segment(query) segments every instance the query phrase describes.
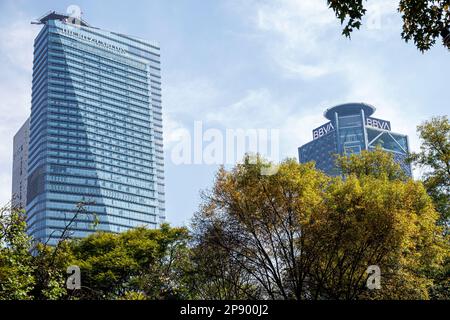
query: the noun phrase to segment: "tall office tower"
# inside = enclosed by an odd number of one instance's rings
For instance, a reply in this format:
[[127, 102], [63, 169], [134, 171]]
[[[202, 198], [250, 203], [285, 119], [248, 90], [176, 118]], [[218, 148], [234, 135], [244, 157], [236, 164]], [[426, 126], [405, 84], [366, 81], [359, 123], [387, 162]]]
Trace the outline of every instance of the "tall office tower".
[[[96, 230], [111, 232], [121, 232], [133, 227], [142, 226], [155, 229], [165, 219], [164, 202], [164, 177], [161, 98], [160, 49], [158, 44], [133, 37], [92, 27], [82, 19], [74, 19], [66, 15], [51, 12], [34, 22], [43, 26], [34, 43], [34, 57], [28, 170], [27, 217], [29, 233], [37, 240], [55, 244], [60, 239], [62, 231], [70, 224], [69, 233], [71, 237], [81, 238]], [[86, 213], [76, 207], [80, 202], [85, 204]]]
[[313, 130], [313, 140], [298, 149], [300, 162], [305, 163], [311, 161], [315, 161], [317, 168], [330, 175], [338, 175], [339, 172], [335, 164], [335, 155], [338, 154], [342, 155], [346, 154], [359, 153], [363, 150], [372, 150], [378, 146], [384, 150], [393, 154], [394, 160], [400, 164], [405, 173], [411, 176], [412, 174], [410, 165], [404, 161], [409, 152], [408, 139], [406, 135], [395, 133], [391, 131], [391, 125], [389, 121], [378, 119], [370, 116], [377, 110], [373, 106], [362, 103], [347, 103], [330, 108], [325, 111], [324, 116], [330, 121], [325, 124]]
[[26, 207], [27, 193], [28, 164], [29, 135], [29, 117], [15, 135], [13, 139], [13, 158], [12, 181], [12, 207], [24, 209]]

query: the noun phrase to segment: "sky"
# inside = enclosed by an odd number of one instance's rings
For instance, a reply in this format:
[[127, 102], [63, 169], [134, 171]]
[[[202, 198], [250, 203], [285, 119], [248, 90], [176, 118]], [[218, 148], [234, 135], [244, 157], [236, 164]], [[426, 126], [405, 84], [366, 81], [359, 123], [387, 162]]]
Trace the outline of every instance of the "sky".
[[[187, 225], [201, 202], [201, 191], [211, 188], [220, 160], [212, 164], [203, 158], [199, 161], [177, 161], [176, 153], [187, 134], [194, 140], [200, 122], [203, 129], [200, 133], [222, 133], [225, 140], [227, 130], [248, 130], [261, 129], [269, 133], [267, 143], [277, 142], [277, 158], [297, 157], [297, 148], [312, 139], [312, 130], [324, 123], [323, 112], [327, 107], [348, 102], [366, 102], [377, 107], [374, 117], [390, 120], [393, 131], [409, 135], [410, 146], [413, 151], [420, 147], [415, 126], [435, 115], [449, 115], [448, 76], [450, 72], [450, 52], [438, 44], [428, 52], [422, 54], [410, 43], [405, 43], [400, 37], [402, 21], [396, 10], [396, 0], [370, 0], [362, 29], [354, 32], [350, 40], [342, 36], [340, 24], [324, 0], [218, 0], [124, 1], [0, 0], [0, 106], [2, 113], [0, 120], [0, 203], [6, 203], [11, 196], [12, 146], [13, 136], [30, 114], [33, 39], [42, 27], [29, 23], [51, 10], [65, 13], [70, 4], [80, 6], [84, 19], [93, 26], [158, 42], [161, 47], [167, 221], [176, 226]], [[203, 146], [208, 145], [207, 137], [197, 136], [197, 141], [205, 140]], [[234, 164], [223, 157], [227, 168]]]

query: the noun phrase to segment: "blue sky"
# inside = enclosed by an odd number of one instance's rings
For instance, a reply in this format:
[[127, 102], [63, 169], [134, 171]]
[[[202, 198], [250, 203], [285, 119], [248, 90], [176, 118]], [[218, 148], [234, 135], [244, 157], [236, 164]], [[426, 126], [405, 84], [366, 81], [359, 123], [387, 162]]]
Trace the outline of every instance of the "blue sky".
[[33, 40], [40, 28], [29, 23], [51, 9], [64, 13], [69, 5], [76, 4], [82, 8], [84, 19], [94, 26], [159, 42], [162, 54], [163, 100], [165, 134], [166, 206], [168, 221], [175, 225], [187, 224], [198, 207], [200, 190], [211, 187], [217, 166], [204, 164], [176, 165], [171, 160], [173, 148], [178, 142], [178, 132], [193, 132], [194, 121], [202, 121], [205, 128], [230, 129], [249, 129], [262, 128], [279, 130], [281, 158], [297, 156], [297, 147], [311, 139], [311, 130], [325, 122], [322, 113], [326, 107], [345, 102], [366, 102], [377, 106], [376, 117], [391, 121], [393, 131], [409, 134], [412, 150], [419, 148], [415, 129], [416, 125], [434, 115], [448, 115], [448, 76], [450, 72], [450, 53], [439, 44], [423, 55], [411, 44], [407, 44], [400, 38], [401, 19], [392, 0], [369, 0], [368, 12], [363, 29], [354, 33], [351, 40], [342, 37], [340, 24], [327, 7], [324, 0], [248, 0], [244, 1], [226, 0], [221, 1], [189, 0], [154, 1], [48, 1], [0, 0], [0, 107], [3, 112], [0, 121], [0, 201], [5, 204], [11, 196], [12, 137], [30, 112], [32, 55]]

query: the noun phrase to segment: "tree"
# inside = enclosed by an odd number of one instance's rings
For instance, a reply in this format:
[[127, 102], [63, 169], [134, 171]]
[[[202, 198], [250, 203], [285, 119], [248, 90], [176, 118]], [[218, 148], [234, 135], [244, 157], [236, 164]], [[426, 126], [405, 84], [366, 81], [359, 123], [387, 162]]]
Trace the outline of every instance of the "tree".
[[426, 121], [417, 127], [421, 143], [420, 152], [416, 153], [412, 153], [409, 160], [415, 165], [425, 169], [423, 176], [423, 181], [428, 193], [432, 198], [435, 204], [437, 211], [441, 214], [439, 222], [448, 228], [450, 223], [450, 130], [450, 123], [446, 115], [441, 117], [433, 117], [430, 121]]
[[191, 271], [189, 275], [189, 282], [194, 299], [209, 300], [235, 300], [250, 299], [255, 300], [262, 297], [261, 293], [251, 276], [248, 274], [243, 266], [235, 263], [234, 259], [229, 255], [228, 251], [220, 246], [220, 241], [221, 237], [217, 235], [218, 228], [205, 229], [201, 231], [199, 229], [207, 226], [200, 221], [197, 225], [195, 221], [193, 222], [196, 233], [191, 251]]
[[0, 209], [0, 300], [32, 299], [31, 291], [35, 282], [33, 274], [34, 268], [32, 262], [32, 257], [30, 253], [31, 243], [29, 238], [26, 233], [26, 224], [24, 211], [17, 208], [12, 208], [9, 204]]
[[187, 286], [184, 282], [184, 272], [187, 254], [187, 242], [189, 238], [187, 230], [183, 228], [171, 228], [167, 225], [162, 225], [160, 229], [151, 230], [144, 228], [136, 228], [120, 234], [98, 232], [85, 238], [71, 243], [74, 259], [71, 263], [79, 266], [82, 273], [82, 289], [77, 296], [82, 299], [163, 299], [188, 297]]
[[[450, 0], [399, 0], [398, 11], [401, 13], [403, 21], [403, 29], [401, 33], [402, 38], [407, 42], [412, 40], [418, 49], [423, 52], [428, 50], [435, 44], [437, 39], [442, 38], [443, 45], [450, 49]], [[328, 5], [335, 13], [341, 24], [345, 25], [342, 34], [349, 38], [354, 29], [359, 29], [362, 23], [362, 19], [367, 10], [364, 5], [365, 0], [327, 0]]]
[[[448, 236], [450, 227], [450, 201], [449, 197], [450, 185], [450, 124], [447, 116], [433, 117], [430, 121], [426, 121], [417, 127], [421, 142], [420, 152], [412, 153], [409, 159], [413, 164], [425, 170], [422, 178], [425, 188], [433, 200], [436, 209], [440, 214], [438, 223], [444, 227], [444, 233]], [[429, 276], [435, 279], [431, 294], [433, 298], [440, 299], [450, 299], [450, 259], [448, 256], [442, 269], [430, 271]]]
[[[94, 229], [98, 222], [97, 216], [88, 212], [86, 206], [94, 203], [90, 202], [81, 202], [76, 204], [76, 209], [61, 230], [55, 229], [49, 236], [45, 242], [33, 242], [31, 251], [33, 252], [32, 264], [34, 267], [34, 272], [35, 284], [32, 291], [33, 298], [39, 300], [49, 300], [70, 299], [73, 292], [67, 290], [66, 285], [66, 280], [67, 276], [66, 271], [68, 267], [74, 259], [70, 244], [73, 233], [73, 228], [74, 224], [77, 219], [92, 220], [92, 225]], [[57, 243], [53, 246], [48, 243], [53, 239], [58, 239]]]
[[[43, 300], [78, 299], [165, 299], [188, 298], [192, 296], [189, 274], [191, 264], [188, 244], [190, 237], [186, 228], [172, 228], [165, 224], [158, 229], [136, 228], [120, 234], [97, 232], [83, 239], [71, 239], [72, 223], [81, 215], [89, 216], [84, 203], [80, 203], [75, 213], [60, 233], [58, 242], [54, 247], [44, 243], [35, 243], [26, 233], [26, 216], [24, 211], [6, 206], [0, 210], [0, 299], [32, 299]], [[70, 291], [66, 289], [67, 267], [75, 264], [81, 268], [81, 290]]]
[[344, 176], [354, 175], [360, 178], [367, 176], [370, 176], [381, 179], [396, 180], [406, 181], [408, 177], [399, 164], [393, 160], [392, 154], [384, 151], [379, 147], [372, 151], [363, 150], [360, 154], [356, 154], [337, 156], [337, 165]]
[[[344, 175], [355, 175], [360, 178], [365, 176], [384, 177], [390, 180], [395, 180], [406, 181], [408, 178], [398, 163], [395, 162], [391, 154], [378, 148], [373, 151], [363, 151], [360, 155], [353, 154], [349, 156], [338, 156], [337, 163]], [[427, 279], [433, 279], [433, 283], [429, 290], [429, 294], [432, 299], [450, 299], [450, 265], [449, 256], [447, 255], [442, 265], [436, 268], [425, 268], [423, 272]], [[433, 162], [437, 161], [437, 157], [428, 154], [428, 158]], [[412, 154], [406, 162], [411, 162], [412, 158], [418, 158], [418, 154]], [[436, 198], [432, 196], [435, 192], [430, 193], [428, 188], [428, 192], [436, 204]], [[442, 216], [436, 221], [442, 226]], [[444, 140], [442, 139], [433, 139], [436, 140]], [[437, 198], [442, 200], [442, 197]]]
[[[220, 169], [211, 190], [204, 193], [201, 209], [196, 215], [193, 227], [194, 235], [208, 251], [206, 255], [220, 252], [232, 265], [228, 268], [241, 271], [241, 281], [235, 281], [234, 285], [248, 286], [239, 292], [244, 293], [248, 287], [259, 294], [259, 298], [288, 299], [428, 298], [432, 282], [421, 270], [427, 268], [433, 270], [439, 267], [448, 251], [440, 229], [434, 223], [437, 217], [431, 201], [421, 183], [410, 180], [389, 179], [388, 175], [348, 175], [345, 179], [328, 177], [314, 168], [313, 164], [299, 164], [294, 160], [287, 160], [281, 163], [277, 174], [269, 176], [260, 174], [263, 161], [252, 163], [247, 159], [230, 171]], [[380, 265], [383, 277], [383, 288], [378, 291], [368, 291], [366, 287], [367, 274], [366, 270], [369, 265]], [[222, 275], [211, 275], [218, 281]], [[226, 281], [233, 281], [228, 274]]]
[[33, 266], [35, 283], [31, 292], [34, 300], [57, 300], [70, 299], [71, 293], [67, 290], [66, 285], [67, 274], [66, 273], [67, 267], [71, 265], [74, 258], [69, 245], [70, 240], [66, 239], [61, 241], [54, 247], [53, 247], [44, 243], [35, 243], [32, 250], [33, 252], [33, 256], [31, 262]]

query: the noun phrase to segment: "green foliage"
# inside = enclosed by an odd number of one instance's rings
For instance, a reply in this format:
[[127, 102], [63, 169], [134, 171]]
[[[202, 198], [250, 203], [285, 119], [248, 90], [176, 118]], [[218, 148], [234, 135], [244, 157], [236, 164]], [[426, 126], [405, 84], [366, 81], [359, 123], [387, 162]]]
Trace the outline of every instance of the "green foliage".
[[[450, 124], [446, 115], [441, 117], [434, 117], [430, 121], [426, 121], [417, 127], [421, 143], [420, 152], [411, 154], [410, 161], [415, 165], [423, 169], [424, 171], [422, 179], [427, 192], [433, 200], [436, 209], [440, 215], [438, 220], [438, 224], [444, 227], [444, 231], [448, 239], [450, 224], [450, 200], [449, 196], [450, 190]], [[428, 271], [428, 276], [434, 279], [434, 283], [431, 289], [431, 297], [435, 299], [450, 299], [450, 257], [447, 257], [442, 268], [438, 270]]]
[[408, 177], [397, 162], [394, 161], [392, 154], [384, 151], [379, 147], [372, 151], [363, 150], [360, 154], [353, 154], [346, 156], [337, 156], [337, 164], [343, 175], [349, 175], [353, 174], [360, 178], [367, 176], [375, 177], [380, 179], [397, 180], [407, 181]]
[[[399, 0], [398, 11], [401, 13], [403, 21], [403, 29], [401, 33], [402, 38], [407, 42], [412, 40], [418, 49], [423, 52], [430, 49], [436, 42], [438, 38], [442, 37], [443, 45], [450, 49], [450, 37], [448, 37], [450, 29], [450, 0]], [[362, 23], [362, 19], [366, 12], [363, 0], [327, 0], [328, 5], [335, 13], [337, 17], [345, 27], [342, 32], [346, 37], [350, 37], [351, 33], [355, 29], [359, 29]]]
[[[191, 293], [187, 273], [191, 265], [188, 244], [190, 238], [186, 228], [172, 228], [165, 224], [159, 229], [151, 230], [144, 228], [137, 228], [121, 234], [117, 234], [97, 232], [86, 238], [79, 240], [62, 239], [55, 247], [42, 243], [34, 244], [26, 234], [25, 212], [5, 207], [0, 212], [0, 299], [28, 299], [47, 300], [70, 299], [131, 299], [135, 300], [154, 299], [189, 298]], [[81, 290], [66, 290], [67, 268], [72, 265], [78, 265], [81, 270]]]
[[363, 0], [353, 0], [347, 1], [331, 0], [327, 0], [329, 6], [335, 13], [337, 18], [340, 20], [341, 24], [345, 24], [342, 34], [350, 38], [351, 32], [355, 29], [359, 29], [361, 25], [361, 21], [366, 12], [363, 4]]
[[436, 39], [439, 39], [442, 35], [444, 47], [445, 46], [450, 49], [450, 38], [444, 39], [449, 35], [450, 21], [450, 13], [449, 8], [450, 4], [450, 0], [401, 0], [398, 9], [402, 16], [404, 22], [403, 26], [402, 37], [406, 42], [413, 40], [417, 48], [423, 52], [430, 49], [436, 42]]
[[188, 298], [183, 281], [183, 268], [186, 262], [187, 252], [187, 242], [189, 238], [187, 230], [183, 228], [171, 228], [167, 225], [163, 225], [160, 229], [154, 230], [143, 228], [134, 229], [121, 234], [97, 233], [86, 238], [72, 243], [72, 251], [74, 255], [73, 264], [78, 265], [82, 271], [82, 291], [77, 295], [81, 298], [98, 299], [122, 299], [127, 297], [153, 299]]
[[63, 240], [54, 247], [45, 244], [39, 243], [34, 247], [33, 257], [32, 262], [34, 266], [34, 277], [36, 281], [32, 292], [34, 299], [41, 300], [51, 300], [66, 299], [70, 296], [66, 289], [66, 283], [65, 283], [67, 276], [66, 272], [67, 268], [71, 263], [73, 257], [68, 240]]
[[0, 300], [31, 299], [31, 291], [35, 282], [33, 275], [34, 267], [32, 263], [32, 258], [29, 252], [30, 248], [30, 240], [25, 231], [26, 227], [25, 215], [23, 211], [15, 208], [13, 208], [9, 205], [0, 209]]
[[423, 182], [429, 194], [434, 201], [436, 208], [441, 215], [440, 220], [440, 224], [444, 225], [448, 228], [450, 224], [450, 131], [450, 123], [446, 115], [441, 117], [433, 117], [430, 121], [426, 121], [417, 127], [422, 144], [421, 143], [420, 152], [411, 154], [410, 159], [411, 162], [425, 170], [423, 177]]

